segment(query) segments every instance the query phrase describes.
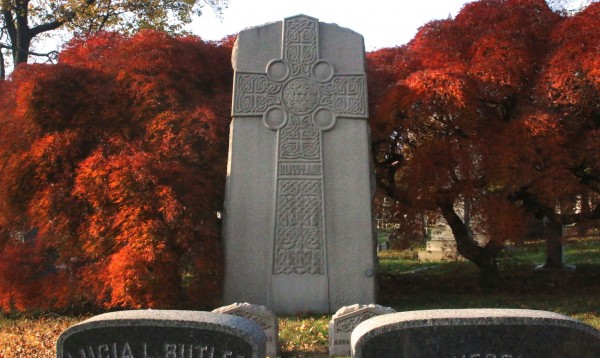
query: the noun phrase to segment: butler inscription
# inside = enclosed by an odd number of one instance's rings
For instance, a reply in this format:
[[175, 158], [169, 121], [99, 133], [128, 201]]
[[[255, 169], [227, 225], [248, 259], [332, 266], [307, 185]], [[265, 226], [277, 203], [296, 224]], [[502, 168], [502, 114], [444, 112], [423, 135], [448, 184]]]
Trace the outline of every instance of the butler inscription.
[[149, 311], [126, 311], [99, 315], [69, 328], [62, 333], [57, 343], [57, 358], [224, 358], [228, 357], [237, 358], [265, 357], [266, 337], [260, 327], [251, 321], [243, 318], [222, 314], [205, 312], [148, 310]]
[[114, 342], [95, 345], [91, 345], [68, 348], [64, 350], [63, 357], [72, 358], [132, 358], [136, 357], [145, 358], [224, 358], [228, 357], [237, 358], [245, 358], [246, 356], [227, 349], [223, 350], [213, 346], [202, 344], [172, 343], [165, 343], [159, 348], [155, 343], [147, 342], [130, 344], [129, 342]]

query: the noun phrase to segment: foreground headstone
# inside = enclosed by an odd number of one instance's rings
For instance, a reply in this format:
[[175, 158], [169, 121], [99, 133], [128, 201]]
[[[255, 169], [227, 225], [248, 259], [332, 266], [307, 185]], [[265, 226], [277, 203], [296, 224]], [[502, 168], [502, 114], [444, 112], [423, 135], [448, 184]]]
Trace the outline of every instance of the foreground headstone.
[[352, 334], [352, 345], [353, 357], [409, 357], [414, 358], [437, 357], [460, 358], [507, 358], [570, 357], [587, 358], [600, 357], [600, 331], [563, 315], [544, 311], [501, 309], [465, 309], [463, 310], [438, 310], [405, 312], [375, 317], [360, 324]]
[[380, 315], [393, 313], [397, 312], [394, 309], [374, 304], [366, 305], [354, 304], [356, 305], [341, 307], [333, 316], [329, 323], [329, 356], [349, 356], [351, 352], [350, 340], [352, 331], [362, 322], [370, 318]]
[[187, 358], [226, 358], [265, 358], [266, 336], [258, 325], [247, 319], [229, 315], [209, 312], [148, 310], [146, 311], [126, 311], [104, 314], [93, 317], [64, 331], [57, 340], [57, 358], [64, 358]]
[[213, 312], [228, 314], [246, 318], [252, 320], [260, 326], [267, 338], [267, 342], [266, 353], [268, 357], [279, 357], [278, 320], [276, 315], [266, 307], [247, 303], [235, 303], [230, 305], [215, 309]]
[[375, 302], [375, 247], [372, 218], [372, 185], [366, 82], [363, 38], [355, 32], [299, 14], [283, 21], [245, 30], [238, 35], [232, 58], [235, 73], [227, 184], [224, 217], [225, 274], [224, 297], [226, 303], [251, 302], [269, 307], [276, 313], [331, 312], [354, 302]]

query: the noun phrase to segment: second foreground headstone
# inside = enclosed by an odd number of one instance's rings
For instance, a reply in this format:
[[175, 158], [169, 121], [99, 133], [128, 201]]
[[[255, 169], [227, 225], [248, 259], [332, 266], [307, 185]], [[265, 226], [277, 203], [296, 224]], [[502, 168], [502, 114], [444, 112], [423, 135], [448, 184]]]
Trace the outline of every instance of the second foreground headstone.
[[269, 307], [276, 313], [319, 312], [333, 312], [346, 304], [375, 302], [375, 247], [372, 218], [372, 183], [369, 132], [367, 122], [368, 110], [363, 37], [354, 32], [301, 14], [278, 22], [242, 31], [237, 38], [232, 57], [235, 73], [227, 184], [224, 217], [225, 280], [224, 285], [224, 303], [249, 302]]
[[353, 357], [376, 358], [422, 358], [437, 357], [460, 358], [505, 358], [562, 357], [595, 358], [600, 357], [600, 331], [566, 316], [550, 312], [514, 309], [449, 309], [405, 312], [375, 317], [360, 324], [351, 335]]
[[379, 315], [394, 313], [397, 312], [392, 308], [374, 304], [366, 305], [354, 304], [356, 305], [342, 307], [335, 313], [329, 323], [329, 356], [349, 356], [351, 352], [350, 340], [352, 331], [361, 323], [366, 320]]
[[278, 335], [279, 331], [278, 326], [278, 318], [273, 312], [266, 307], [247, 303], [235, 303], [227, 306], [216, 308], [213, 312], [233, 315], [246, 318], [251, 320], [259, 325], [267, 337], [267, 344], [266, 353], [268, 357], [279, 357], [279, 342]]

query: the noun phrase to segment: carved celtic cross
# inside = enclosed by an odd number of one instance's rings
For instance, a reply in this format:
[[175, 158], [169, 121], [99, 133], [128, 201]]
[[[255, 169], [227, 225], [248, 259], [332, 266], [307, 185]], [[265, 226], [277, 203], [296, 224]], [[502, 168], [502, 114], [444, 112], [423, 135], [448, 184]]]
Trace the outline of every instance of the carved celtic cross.
[[267, 64], [265, 73], [235, 72], [235, 93], [233, 101], [233, 116], [262, 116], [264, 124], [270, 129], [277, 131], [277, 149], [275, 227], [273, 274], [325, 274], [325, 240], [322, 132], [334, 128], [338, 117], [367, 119], [366, 80], [364, 74], [338, 74], [330, 62], [320, 58], [319, 43], [319, 23], [317, 19], [301, 15], [285, 19], [283, 26], [282, 51], [281, 58], [272, 60]]

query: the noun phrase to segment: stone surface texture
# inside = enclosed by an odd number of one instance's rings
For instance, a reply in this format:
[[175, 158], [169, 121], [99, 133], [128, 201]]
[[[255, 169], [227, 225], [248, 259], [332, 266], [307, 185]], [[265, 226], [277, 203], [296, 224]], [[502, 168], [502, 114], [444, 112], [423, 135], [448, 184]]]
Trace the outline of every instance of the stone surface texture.
[[244, 30], [238, 36], [232, 59], [235, 75], [224, 220], [225, 276], [224, 303], [245, 302], [267, 306], [277, 313], [319, 312], [328, 313], [355, 302], [366, 303], [375, 301], [375, 247], [372, 212], [372, 179], [363, 39], [359, 34], [332, 24], [326, 24], [308, 16], [298, 15], [278, 22]]
[[352, 331], [362, 322], [373, 317], [385, 314], [395, 313], [396, 311], [392, 308], [374, 304], [367, 305], [355, 304], [356, 305], [347, 306], [340, 308], [332, 317], [329, 323], [329, 356], [350, 356], [351, 350], [350, 340]]
[[69, 328], [62, 333], [57, 342], [57, 358], [122, 357], [203, 357], [261, 358], [265, 357], [266, 336], [261, 328], [251, 320], [231, 315], [209, 312], [157, 310], [137, 310], [110, 313], [98, 315]]
[[246, 318], [251, 320], [260, 326], [267, 338], [267, 342], [266, 353], [268, 357], [278, 357], [279, 355], [280, 349], [278, 337], [278, 318], [271, 310], [264, 306], [255, 305], [247, 303], [236, 303], [215, 309], [213, 312], [233, 315]]
[[436, 357], [526, 358], [535, 357], [600, 357], [600, 331], [564, 315], [543, 311], [511, 309], [459, 309], [455, 310], [431, 310], [396, 313], [372, 318], [360, 324], [351, 335], [353, 357], [409, 357], [413, 358]]

